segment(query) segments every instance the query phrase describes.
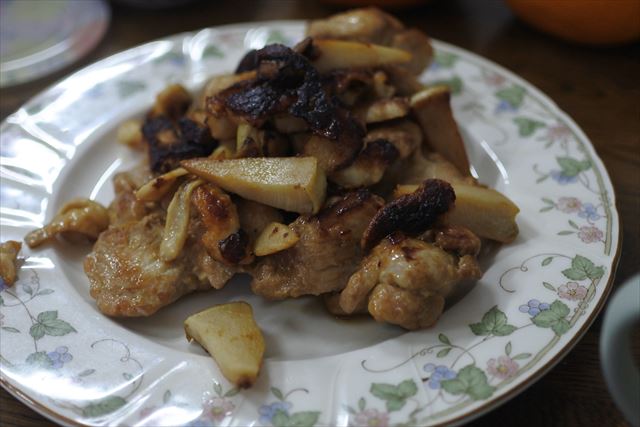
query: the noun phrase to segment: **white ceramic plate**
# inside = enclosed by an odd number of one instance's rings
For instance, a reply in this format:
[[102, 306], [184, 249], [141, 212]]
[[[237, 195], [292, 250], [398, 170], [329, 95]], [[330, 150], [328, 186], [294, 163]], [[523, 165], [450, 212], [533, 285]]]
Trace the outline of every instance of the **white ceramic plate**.
[[[453, 104], [474, 167], [481, 181], [505, 193], [521, 207], [519, 239], [483, 259], [485, 275], [463, 299], [447, 310], [434, 328], [412, 333], [368, 320], [340, 321], [326, 314], [317, 300], [307, 298], [271, 303], [249, 294], [247, 280], [237, 280], [222, 290], [188, 296], [148, 319], [113, 320], [100, 314], [90, 296], [81, 261], [89, 248], [59, 244], [40, 250], [23, 250], [24, 262], [17, 285], [1, 290], [1, 384], [33, 408], [60, 423], [100, 425], [273, 425], [277, 426], [437, 424], [466, 421], [511, 398], [550, 369], [580, 338], [601, 308], [610, 289], [619, 241], [619, 225], [612, 186], [603, 166], [585, 135], [555, 104], [529, 84], [500, 67], [463, 50], [435, 41], [436, 60], [423, 79], [446, 82], [453, 88]], [[110, 177], [138, 161], [134, 154], [114, 142], [115, 129], [123, 119], [142, 114], [151, 104], [156, 93], [171, 82], [180, 82], [195, 90], [211, 75], [231, 71], [245, 50], [276, 41], [292, 44], [304, 34], [302, 22], [275, 22], [214, 28], [168, 38], [125, 51], [79, 71], [27, 103], [2, 124], [1, 239], [21, 239], [26, 232], [45, 223], [66, 200], [80, 195], [108, 203], [112, 196]], [[187, 344], [181, 326], [185, 317], [201, 308], [239, 298], [251, 302], [267, 340], [267, 358], [258, 383], [249, 391], [236, 391], [224, 380], [214, 362], [196, 345]]]

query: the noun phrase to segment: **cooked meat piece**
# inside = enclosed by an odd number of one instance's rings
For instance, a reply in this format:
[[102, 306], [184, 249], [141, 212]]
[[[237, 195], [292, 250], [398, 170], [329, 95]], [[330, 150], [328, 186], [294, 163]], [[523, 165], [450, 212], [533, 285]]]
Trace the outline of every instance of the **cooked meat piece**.
[[124, 222], [140, 220], [149, 213], [156, 205], [156, 204], [138, 200], [136, 193], [137, 189], [152, 179], [152, 173], [146, 163], [142, 163], [133, 169], [115, 174], [113, 181], [115, 197], [108, 208], [111, 226]]
[[253, 242], [257, 238], [265, 227], [271, 223], [275, 222], [280, 223], [284, 221], [282, 215], [278, 209], [253, 201], [242, 198], [238, 197], [233, 199], [236, 205], [239, 217], [241, 227], [248, 235]]
[[208, 156], [218, 144], [212, 137], [208, 127], [200, 123], [185, 117], [179, 119], [176, 123], [165, 116], [158, 116], [146, 120], [142, 128], [142, 132], [149, 149], [149, 158], [151, 170], [157, 173], [165, 173], [179, 166], [179, 161], [190, 158]]
[[41, 228], [28, 233], [25, 237], [25, 241], [29, 247], [34, 248], [52, 239], [61, 234], [79, 234], [93, 240], [97, 239], [99, 234], [109, 226], [109, 214], [107, 209], [98, 203], [88, 199], [78, 198], [70, 201], [65, 204], [53, 218], [50, 223]]
[[365, 142], [383, 139], [393, 144], [398, 151], [399, 159], [405, 159], [415, 152], [422, 142], [422, 133], [418, 125], [410, 120], [403, 119], [389, 123], [384, 123], [377, 126], [372, 126], [369, 130], [365, 138]]
[[337, 171], [330, 175], [329, 179], [341, 186], [345, 188], [355, 188], [373, 185], [381, 180], [387, 167], [399, 157], [399, 152], [393, 144], [383, 138], [369, 141], [356, 158], [352, 164], [345, 168]]
[[412, 59], [409, 63], [402, 66], [415, 75], [422, 73], [430, 64], [433, 57], [433, 49], [431, 45], [430, 40], [423, 32], [416, 29], [409, 29], [398, 32], [393, 37], [390, 46], [410, 52], [412, 55]]
[[423, 33], [416, 29], [406, 29], [402, 23], [392, 16], [374, 7], [351, 10], [331, 16], [329, 18], [311, 21], [307, 29], [307, 35], [319, 39], [335, 39], [350, 40], [378, 44], [397, 48], [410, 52], [413, 58], [411, 62], [404, 67], [414, 74], [419, 74], [430, 64], [433, 54], [433, 50], [430, 43], [430, 39]]
[[428, 327], [435, 322], [443, 310], [445, 299], [459, 282], [466, 279], [478, 279], [482, 275], [474, 256], [468, 255], [459, 258], [431, 244], [396, 233], [382, 240], [362, 262], [357, 272], [352, 275], [346, 287], [340, 295], [340, 307], [347, 313], [351, 313], [368, 300], [368, 312], [377, 320], [399, 325], [410, 330]]
[[423, 89], [424, 85], [418, 80], [417, 76], [410, 72], [409, 70], [398, 65], [386, 65], [383, 69], [388, 78], [389, 84], [395, 88], [398, 96], [409, 96]]
[[207, 183], [195, 189], [192, 196], [192, 202], [196, 207], [205, 230], [201, 238], [201, 243], [215, 260], [229, 264], [245, 264], [252, 261], [248, 236], [240, 227], [240, 222], [237, 210], [229, 195], [213, 184]]
[[148, 115], [150, 118], [162, 116], [170, 119], [176, 121], [186, 113], [192, 101], [191, 95], [189, 93], [181, 84], [172, 84], [167, 87], [156, 96], [155, 102]]
[[402, 30], [404, 27], [402, 23], [392, 16], [374, 7], [355, 9], [333, 15], [328, 18], [311, 21], [308, 26], [307, 31], [307, 35], [315, 38], [340, 39], [359, 41], [387, 45], [391, 43], [395, 33]]
[[308, 59], [283, 45], [272, 44], [256, 52], [258, 63], [256, 79], [240, 82], [222, 91], [214, 97], [208, 99], [207, 111], [214, 116], [230, 115], [240, 117], [255, 127], [259, 127], [269, 118], [286, 112], [305, 121], [313, 133], [326, 139], [333, 149], [334, 169], [346, 166], [353, 160], [362, 147], [362, 139], [364, 135], [364, 127], [352, 117], [350, 113], [325, 93], [320, 76]]
[[367, 313], [367, 300], [363, 298], [362, 302], [353, 312], [349, 313], [345, 312], [340, 305], [340, 293], [336, 292], [331, 293], [327, 293], [322, 295], [323, 302], [327, 311], [331, 314], [335, 316], [343, 317], [352, 315], [359, 314]]
[[194, 245], [197, 236], [192, 235], [176, 260], [168, 262], [161, 261], [159, 253], [165, 222], [163, 215], [159, 212], [150, 214], [139, 221], [132, 221], [111, 227], [101, 234], [92, 251], [85, 260], [84, 269], [90, 281], [90, 294], [95, 298], [99, 309], [106, 315], [132, 317], [150, 315], [184, 295], [193, 291], [207, 289], [211, 286], [219, 289], [234, 275], [234, 270], [214, 261], [199, 245]]
[[402, 231], [407, 233], [418, 234], [423, 232], [433, 224], [443, 214], [453, 207], [455, 200], [455, 194], [450, 184], [441, 180], [431, 179], [423, 182], [421, 186], [413, 193], [402, 196], [388, 203], [372, 218], [365, 231], [362, 238], [362, 247], [366, 252], [386, 236], [396, 231]]
[[252, 289], [255, 293], [271, 299], [279, 299], [310, 294], [315, 295], [341, 290], [347, 282], [348, 278], [355, 270], [362, 255], [359, 242], [366, 225], [383, 203], [381, 199], [365, 190], [360, 190], [336, 199], [315, 216], [301, 216], [290, 225], [301, 238], [292, 248], [262, 258], [250, 271], [253, 276]]
[[431, 230], [433, 238], [432, 243], [436, 246], [450, 253], [454, 253], [458, 256], [470, 255], [475, 256], [479, 254], [481, 247], [481, 242], [480, 238], [467, 228], [460, 226], [441, 226]]
[[18, 264], [18, 260], [17, 256], [20, 251], [22, 246], [21, 242], [8, 240], [8, 241], [0, 243], [0, 277], [6, 286], [12, 286], [15, 282], [17, 278]]

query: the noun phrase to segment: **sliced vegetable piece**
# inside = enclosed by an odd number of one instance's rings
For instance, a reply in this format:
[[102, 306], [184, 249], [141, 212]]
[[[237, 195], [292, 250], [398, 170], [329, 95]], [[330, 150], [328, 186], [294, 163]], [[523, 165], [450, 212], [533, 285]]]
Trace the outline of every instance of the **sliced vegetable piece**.
[[170, 191], [179, 178], [188, 174], [186, 169], [180, 167], [155, 178], [145, 184], [138, 189], [135, 194], [137, 199], [141, 201], [158, 201]]
[[277, 208], [300, 213], [316, 213], [324, 201], [326, 190], [326, 178], [323, 170], [319, 167], [316, 159], [312, 157], [297, 157], [275, 158], [248, 158], [224, 160], [201, 158], [186, 160], [181, 164], [184, 168], [206, 180], [214, 183], [227, 191], [235, 193], [247, 199], [256, 201]]
[[319, 53], [312, 63], [320, 73], [325, 73], [336, 69], [353, 68], [365, 68], [378, 67], [386, 65], [406, 63], [411, 61], [412, 55], [404, 50], [373, 44], [350, 41], [323, 39], [325, 40], [314, 40], [313, 44], [317, 49]]
[[[510, 243], [517, 237], [519, 230], [515, 218], [519, 211], [518, 207], [509, 199], [498, 191], [488, 188], [457, 183], [452, 183], [457, 198], [454, 207], [441, 218], [445, 224], [464, 226], [479, 236], [505, 243]], [[399, 185], [394, 193], [395, 198], [410, 193], [416, 190], [418, 185]]]
[[160, 258], [164, 261], [170, 261], [176, 259], [183, 247], [188, 235], [188, 227], [190, 216], [190, 208], [191, 204], [190, 200], [192, 192], [200, 185], [205, 182], [198, 179], [182, 184], [171, 201], [167, 210], [167, 215], [163, 237], [160, 247]]
[[247, 302], [237, 301], [212, 307], [190, 316], [184, 322], [185, 334], [189, 341], [195, 340], [213, 357], [224, 376], [232, 383], [241, 388], [247, 388], [254, 384], [261, 368], [265, 349], [264, 338], [254, 318], [251, 306]]
[[295, 245], [298, 241], [300, 237], [293, 229], [284, 224], [275, 222], [268, 224], [258, 237], [255, 244], [254, 250], [255, 256], [263, 256], [282, 251]]
[[453, 164], [465, 175], [469, 175], [469, 163], [463, 140], [452, 112], [450, 102], [450, 92], [447, 86], [435, 86], [423, 90], [413, 95], [410, 102], [413, 111], [424, 133], [427, 144], [434, 150], [442, 155]]
[[89, 199], [77, 198], [66, 203], [54, 217], [50, 223], [25, 235], [25, 241], [30, 248], [36, 247], [54, 238], [59, 234], [63, 233], [72, 232], [78, 233], [92, 239], [96, 239], [102, 231], [108, 227], [110, 221], [107, 209], [98, 203]]

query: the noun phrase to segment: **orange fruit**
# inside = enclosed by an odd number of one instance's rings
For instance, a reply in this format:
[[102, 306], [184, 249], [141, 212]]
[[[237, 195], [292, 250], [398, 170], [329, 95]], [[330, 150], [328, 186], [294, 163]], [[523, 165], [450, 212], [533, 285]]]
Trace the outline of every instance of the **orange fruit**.
[[505, 0], [516, 15], [538, 29], [550, 33], [566, 40], [583, 43], [601, 45], [627, 42], [640, 38], [640, 0]]

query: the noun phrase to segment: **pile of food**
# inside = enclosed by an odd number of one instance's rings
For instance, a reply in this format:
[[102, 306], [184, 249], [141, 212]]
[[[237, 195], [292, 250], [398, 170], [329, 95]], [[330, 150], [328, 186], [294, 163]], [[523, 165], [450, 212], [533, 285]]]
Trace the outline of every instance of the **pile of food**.
[[[519, 209], [501, 194], [480, 184], [470, 174], [465, 148], [451, 110], [449, 89], [445, 86], [425, 86], [417, 79], [433, 59], [430, 40], [418, 30], [405, 28], [399, 21], [377, 9], [370, 8], [351, 11], [309, 23], [306, 38], [291, 48], [276, 43], [245, 54], [234, 73], [213, 77], [196, 97], [179, 85], [172, 85], [160, 93], [144, 120], [124, 122], [117, 135], [120, 142], [147, 153], [146, 160], [134, 169], [114, 176], [115, 198], [108, 208], [88, 200], [75, 200], [64, 206], [50, 224], [27, 235], [26, 242], [32, 248], [61, 233], [78, 232], [97, 240], [84, 265], [98, 308], [108, 316], [147, 316], [195, 290], [220, 289], [238, 272], [252, 275], [251, 291], [271, 300], [312, 296], [322, 297], [330, 314], [344, 316], [368, 312], [376, 321], [392, 323], [411, 330], [432, 326], [441, 314], [447, 298], [460, 283], [482, 277], [477, 258], [483, 240], [510, 243], [518, 233], [515, 217]], [[188, 335], [198, 339], [200, 321], [189, 322]], [[247, 310], [228, 309], [228, 316]]]

